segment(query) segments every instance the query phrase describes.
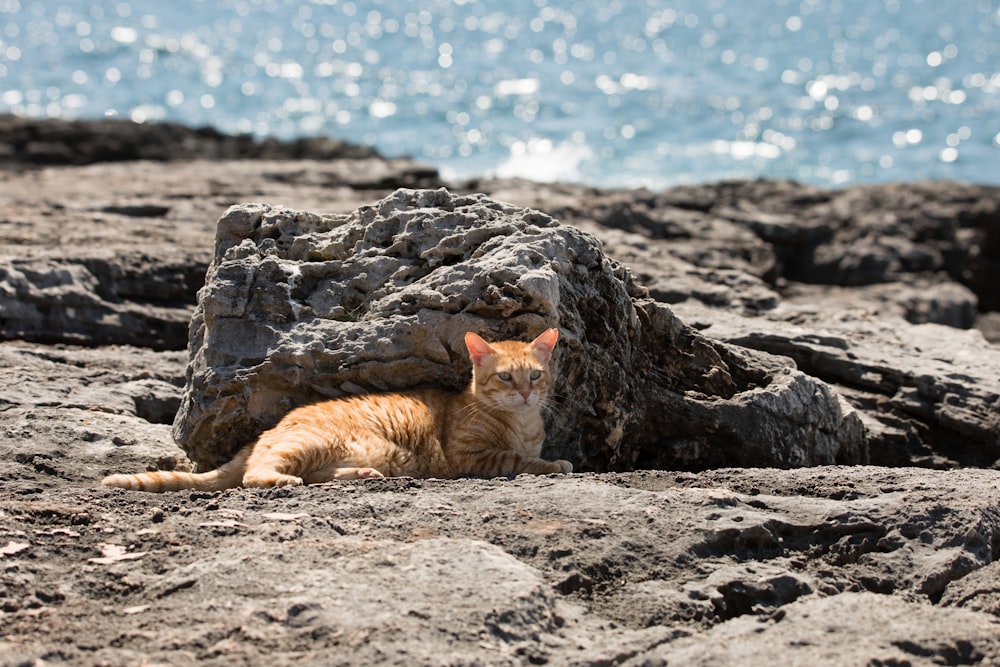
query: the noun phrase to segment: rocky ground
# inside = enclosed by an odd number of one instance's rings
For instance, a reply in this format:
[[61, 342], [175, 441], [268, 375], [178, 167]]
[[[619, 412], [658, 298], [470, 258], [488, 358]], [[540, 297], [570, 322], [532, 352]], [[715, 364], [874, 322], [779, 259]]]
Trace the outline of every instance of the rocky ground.
[[[328, 142], [258, 143], [175, 127], [50, 123], [0, 118], [0, 548], [0, 664], [318, 664], [843, 665], [1000, 664], [1000, 352], [996, 346], [1000, 249], [1000, 189], [949, 183], [894, 184], [826, 191], [786, 182], [723, 183], [651, 193], [508, 181], [445, 184], [427, 167]], [[840, 396], [864, 426], [868, 465], [778, 469], [750, 459], [739, 467], [606, 471], [592, 457], [589, 471], [563, 476], [486, 480], [381, 480], [291, 489], [148, 495], [98, 487], [104, 473], [184, 465], [171, 432], [186, 386], [188, 327], [213, 254], [217, 221], [232, 204], [254, 201], [340, 215], [387, 197], [397, 187], [442, 187], [532, 207], [595, 235], [650, 296], [719, 350], [777, 362]], [[681, 397], [695, 405], [707, 401], [690, 390]]]

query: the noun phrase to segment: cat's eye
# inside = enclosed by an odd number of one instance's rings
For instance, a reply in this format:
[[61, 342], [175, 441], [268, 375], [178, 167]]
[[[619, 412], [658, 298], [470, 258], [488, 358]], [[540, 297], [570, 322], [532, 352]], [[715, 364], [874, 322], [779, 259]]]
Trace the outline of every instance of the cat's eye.
[[537, 370], [532, 370], [529, 376], [531, 381], [536, 381], [540, 378], [542, 374], [541, 371]]
[[498, 374], [498, 376], [500, 380], [505, 382], [509, 382], [512, 380], [512, 376], [510, 373], [506, 372], [502, 372]]

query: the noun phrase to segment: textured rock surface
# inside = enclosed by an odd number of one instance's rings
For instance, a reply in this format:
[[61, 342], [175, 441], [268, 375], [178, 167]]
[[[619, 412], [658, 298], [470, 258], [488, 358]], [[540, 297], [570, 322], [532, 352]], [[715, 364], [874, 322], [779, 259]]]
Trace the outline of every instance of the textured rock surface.
[[793, 358], [799, 369], [811, 376], [824, 379], [859, 410], [866, 422], [871, 462], [881, 465], [921, 464], [934, 467], [971, 466], [1000, 466], [1000, 351], [986, 343], [978, 331], [961, 331], [935, 324], [913, 325], [887, 317], [879, 319], [848, 313], [837, 319], [826, 313], [808, 319], [799, 311], [791, 321], [772, 318], [717, 317], [717, 313], [699, 306], [677, 305], [680, 316], [698, 327], [707, 336]]
[[[44, 289], [45, 267], [68, 280], [47, 292], [48, 306], [0, 294], [0, 329], [4, 338], [23, 336], [35, 342], [0, 342], [0, 664], [260, 664], [717, 665], [1000, 664], [997, 581], [1000, 546], [998, 471], [825, 466], [807, 469], [722, 469], [693, 473], [645, 471], [506, 480], [387, 480], [282, 490], [142, 495], [98, 487], [105, 473], [184, 465], [169, 425], [184, 393], [186, 353], [151, 348], [186, 339], [197, 287], [211, 260], [216, 219], [233, 203], [259, 201], [343, 214], [379, 199], [414, 176], [409, 166], [380, 160], [131, 162], [26, 169], [16, 153], [0, 176], [0, 266], [23, 273], [36, 291]], [[776, 376], [794, 360], [800, 372], [821, 378], [860, 409], [875, 459], [935, 466], [989, 464], [995, 453], [997, 349], [968, 332], [909, 323], [960, 318], [976, 282], [955, 278], [990, 258], [990, 217], [969, 214], [997, 202], [996, 187], [898, 184], [828, 193], [789, 183], [715, 184], [661, 193], [608, 193], [580, 187], [499, 182], [476, 184], [498, 199], [534, 207], [596, 233], [609, 256], [628, 262], [636, 278], [702, 336], [648, 301], [634, 301], [639, 331], [662, 330], [717, 353], [735, 368], [766, 361]], [[787, 240], [825, 226], [842, 231], [871, 216], [882, 221], [877, 234], [834, 245], [845, 259], [830, 262], [850, 284], [849, 257], [876, 255], [911, 238], [906, 256], [937, 246], [960, 273], [893, 272], [890, 282], [822, 287], [788, 274]], [[588, 215], [655, 217], [669, 230], [660, 238], [641, 225], [603, 226]], [[996, 319], [980, 295], [976, 326], [996, 337]], [[910, 237], [928, 210], [947, 232]], [[60, 291], [101, 307], [71, 316]], [[128, 329], [113, 321], [127, 313], [145, 324]], [[706, 398], [686, 391], [682, 403], [702, 408]], [[34, 312], [47, 317], [39, 329], [25, 325]], [[744, 345], [792, 356], [772, 360]], [[568, 346], [559, 362], [569, 373], [574, 361]], [[717, 234], [698, 247], [701, 226]], [[909, 212], [890, 224], [896, 203]], [[461, 357], [447, 371], [458, 382]]]
[[297, 488], [141, 495], [97, 486], [105, 472], [168, 464], [171, 429], [149, 405], [178, 396], [184, 355], [139, 348], [89, 349], [3, 342], [0, 363], [0, 664], [255, 664], [403, 664], [576, 665], [715, 664], [769, 667], [776, 664], [996, 664], [1000, 661], [996, 568], [1000, 539], [1000, 472], [989, 470], [936, 471], [908, 468], [721, 469], [699, 473], [653, 471], [487, 480], [379, 480]]
[[867, 455], [861, 421], [827, 387], [794, 370], [786, 361], [710, 341], [681, 323], [666, 306], [647, 299], [623, 267], [605, 258], [596, 239], [537, 212], [477, 196], [457, 196], [443, 190], [402, 190], [346, 216], [323, 216], [260, 205], [232, 207], [219, 221], [215, 253], [192, 325], [188, 386], [175, 425], [174, 436], [198, 465], [216, 466], [298, 404], [364, 390], [396, 390], [425, 385], [461, 387], [470, 370], [462, 340], [468, 330], [496, 339], [533, 336], [547, 327], [559, 326], [562, 335], [555, 361], [557, 402], [548, 419], [547, 455], [572, 460], [578, 469], [701, 468], [734, 463], [785, 466], [866, 462]]
[[934, 322], [966, 328], [972, 326], [977, 313], [1000, 310], [1000, 189], [993, 187], [946, 182], [896, 183], [825, 190], [788, 181], [739, 181], [680, 187], [657, 193], [637, 191], [594, 192], [571, 186], [485, 181], [475, 186], [497, 198], [539, 208], [564, 222], [595, 232], [606, 242], [608, 254], [636, 267], [637, 278], [650, 285], [656, 298], [671, 303], [692, 300], [753, 315], [777, 306], [784, 299], [795, 300], [803, 291], [817, 303], [836, 308], [845, 302], [878, 315], [898, 314], [915, 323]]
[[[836, 597], [812, 599], [789, 604], [772, 618], [744, 617], [713, 629], [702, 636], [662, 645], [646, 654], [623, 663], [627, 665], [692, 665], [705, 667], [776, 664], [803, 666], [812, 665], [890, 665], [991, 664], [1000, 644], [996, 637], [997, 626], [994, 621], [977, 614], [944, 614], [936, 609], [869, 593], [847, 593]], [[834, 646], [828, 642], [833, 636], [840, 640]], [[879, 628], [877, 633], [868, 632], [868, 628]]]
[[[417, 166], [404, 161], [385, 161], [377, 157], [319, 162], [228, 162], [225, 169], [210, 161], [187, 162], [182, 165], [147, 162], [94, 164], [82, 167], [51, 167], [39, 170], [0, 171], [0, 223], [4, 232], [0, 240], [0, 338], [94, 345], [121, 344], [180, 350], [186, 346], [189, 321], [211, 257], [215, 221], [228, 206], [245, 200], [291, 201], [320, 210], [353, 208], [382, 193], [381, 189], [419, 182], [407, 177]], [[308, 169], [309, 179], [297, 177]]]

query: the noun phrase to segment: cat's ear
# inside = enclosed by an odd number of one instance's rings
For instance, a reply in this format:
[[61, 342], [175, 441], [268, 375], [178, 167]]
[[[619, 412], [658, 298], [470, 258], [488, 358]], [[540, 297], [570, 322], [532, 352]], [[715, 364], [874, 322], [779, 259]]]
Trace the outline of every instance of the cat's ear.
[[487, 358], [496, 354], [496, 350], [482, 338], [473, 332], [468, 332], [465, 336], [465, 342], [469, 352], [470, 358], [474, 364], [478, 366]]
[[546, 364], [550, 361], [552, 353], [558, 339], [558, 329], [554, 328], [550, 328], [538, 336], [531, 344], [531, 348], [539, 359]]

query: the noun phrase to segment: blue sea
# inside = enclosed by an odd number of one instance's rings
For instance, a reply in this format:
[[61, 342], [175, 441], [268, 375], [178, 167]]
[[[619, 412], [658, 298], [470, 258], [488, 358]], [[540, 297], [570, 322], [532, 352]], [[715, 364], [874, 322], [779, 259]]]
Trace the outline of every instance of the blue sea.
[[167, 120], [280, 139], [320, 134], [374, 146], [386, 156], [406, 155], [437, 166], [445, 177], [512, 176], [610, 186], [662, 187], [740, 177], [787, 177], [826, 186], [893, 180], [938, 179], [1000, 183], [1000, 1], [978, 0], [562, 0], [156, 0], [0, 0], [0, 111], [35, 117], [82, 118], [121, 117], [143, 122]]

